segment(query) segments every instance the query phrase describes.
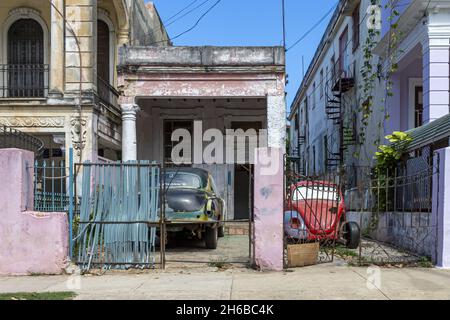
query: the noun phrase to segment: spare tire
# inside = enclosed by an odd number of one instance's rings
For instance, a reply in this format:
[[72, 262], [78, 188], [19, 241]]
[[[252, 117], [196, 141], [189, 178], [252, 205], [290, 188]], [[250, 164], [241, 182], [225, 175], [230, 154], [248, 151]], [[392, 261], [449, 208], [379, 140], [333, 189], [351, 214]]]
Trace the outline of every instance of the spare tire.
[[360, 228], [358, 224], [356, 222], [350, 221], [351, 222], [347, 222], [344, 224], [343, 233], [343, 237], [345, 241], [346, 245], [347, 248], [351, 249], [355, 249], [359, 247], [361, 235]]

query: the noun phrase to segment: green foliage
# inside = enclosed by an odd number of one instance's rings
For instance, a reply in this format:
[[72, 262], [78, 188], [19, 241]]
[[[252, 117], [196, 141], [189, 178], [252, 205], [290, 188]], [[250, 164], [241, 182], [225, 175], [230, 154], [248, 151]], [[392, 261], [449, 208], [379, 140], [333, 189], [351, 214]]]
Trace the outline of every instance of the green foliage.
[[398, 162], [401, 160], [405, 153], [405, 151], [409, 144], [411, 143], [412, 139], [409, 134], [402, 132], [396, 131], [389, 135], [385, 138], [391, 143], [388, 145], [382, 145], [378, 147], [380, 151], [376, 152], [375, 156], [377, 163], [375, 168], [377, 175], [383, 174], [387, 171], [393, 170]]
[[[386, 108], [387, 98], [393, 97], [393, 82], [391, 79], [392, 74], [398, 70], [398, 64], [397, 62], [400, 51], [398, 47], [403, 35], [399, 29], [396, 20], [400, 14], [397, 9], [399, 0], [388, 0], [383, 9], [389, 10], [389, 15], [386, 20], [390, 25], [387, 50], [385, 57], [386, 65], [380, 60], [375, 64], [373, 52], [378, 43], [379, 38], [381, 34], [379, 30], [369, 28], [367, 37], [363, 46], [363, 62], [361, 70], [362, 82], [360, 86], [362, 93], [360, 106], [358, 111], [361, 113], [361, 123], [359, 135], [359, 146], [363, 145], [366, 140], [366, 130], [371, 122], [371, 115], [377, 107], [378, 102], [374, 101], [373, 91], [377, 80], [382, 81], [386, 84], [385, 93], [380, 102], [379, 110], [383, 115], [381, 122], [387, 121], [391, 118]], [[383, 127], [382, 123], [378, 123], [378, 127], [379, 134], [374, 138], [373, 145], [379, 145], [381, 133]], [[380, 0], [371, 0], [371, 6], [382, 7]]]
[[72, 292], [45, 292], [41, 293], [0, 293], [0, 300], [72, 300], [76, 297], [76, 293]]
[[[378, 147], [379, 151], [375, 153], [376, 165], [373, 171], [373, 178], [372, 185], [374, 198], [376, 201], [374, 211], [379, 212], [389, 211], [389, 209], [395, 209], [393, 207], [395, 183], [396, 168], [398, 163], [402, 161], [406, 156], [406, 150], [412, 140], [409, 134], [397, 131], [385, 137], [391, 143], [388, 145], [382, 145]], [[377, 227], [378, 223], [378, 216], [372, 213], [369, 229], [374, 231]]]

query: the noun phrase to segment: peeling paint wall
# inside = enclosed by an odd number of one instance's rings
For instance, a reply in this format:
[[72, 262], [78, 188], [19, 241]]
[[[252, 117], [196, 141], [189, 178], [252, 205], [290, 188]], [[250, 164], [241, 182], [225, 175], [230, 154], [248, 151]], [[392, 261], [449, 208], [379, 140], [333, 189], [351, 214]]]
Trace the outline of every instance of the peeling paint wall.
[[282, 271], [284, 266], [283, 259], [283, 210], [284, 188], [284, 170], [283, 153], [281, 149], [271, 148], [261, 148], [256, 150], [256, 156], [259, 160], [255, 165], [254, 194], [255, 201], [254, 220], [255, 264], [262, 270]]
[[0, 184], [0, 199], [8, 199], [8, 201], [0, 201], [0, 274], [13, 275], [44, 274], [60, 274], [66, 266], [68, 254], [68, 221], [66, 213], [41, 213], [33, 211], [33, 168], [34, 157], [32, 152], [16, 149], [0, 149], [0, 181], [9, 182]]

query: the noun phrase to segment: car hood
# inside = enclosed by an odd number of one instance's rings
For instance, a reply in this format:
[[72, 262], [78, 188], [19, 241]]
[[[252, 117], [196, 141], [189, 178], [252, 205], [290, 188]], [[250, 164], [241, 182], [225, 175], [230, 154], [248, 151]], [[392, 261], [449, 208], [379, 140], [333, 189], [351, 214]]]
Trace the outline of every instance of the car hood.
[[196, 189], [189, 189], [171, 189], [167, 190], [166, 195], [166, 203], [167, 207], [175, 212], [193, 212], [202, 210], [206, 204], [207, 200], [207, 196], [205, 191]]

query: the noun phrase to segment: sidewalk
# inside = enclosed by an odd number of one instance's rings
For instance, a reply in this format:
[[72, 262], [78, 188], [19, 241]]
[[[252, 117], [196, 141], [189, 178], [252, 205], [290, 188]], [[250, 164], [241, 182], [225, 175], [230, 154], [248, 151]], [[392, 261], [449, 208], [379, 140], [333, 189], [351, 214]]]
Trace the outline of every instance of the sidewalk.
[[[0, 277], [0, 292], [17, 292], [74, 291], [78, 293], [77, 299], [218, 299], [222, 300], [235, 299], [378, 299], [450, 299], [450, 270], [408, 268], [372, 269], [325, 264], [281, 273], [265, 273], [244, 269], [231, 269], [224, 271], [218, 271], [213, 268], [198, 268], [180, 270], [133, 272], [118, 272], [112, 271], [102, 276], [90, 275], [81, 277], [57, 276]], [[368, 282], [368, 278], [375, 279], [376, 287]], [[73, 288], [79, 283], [79, 289]]]

